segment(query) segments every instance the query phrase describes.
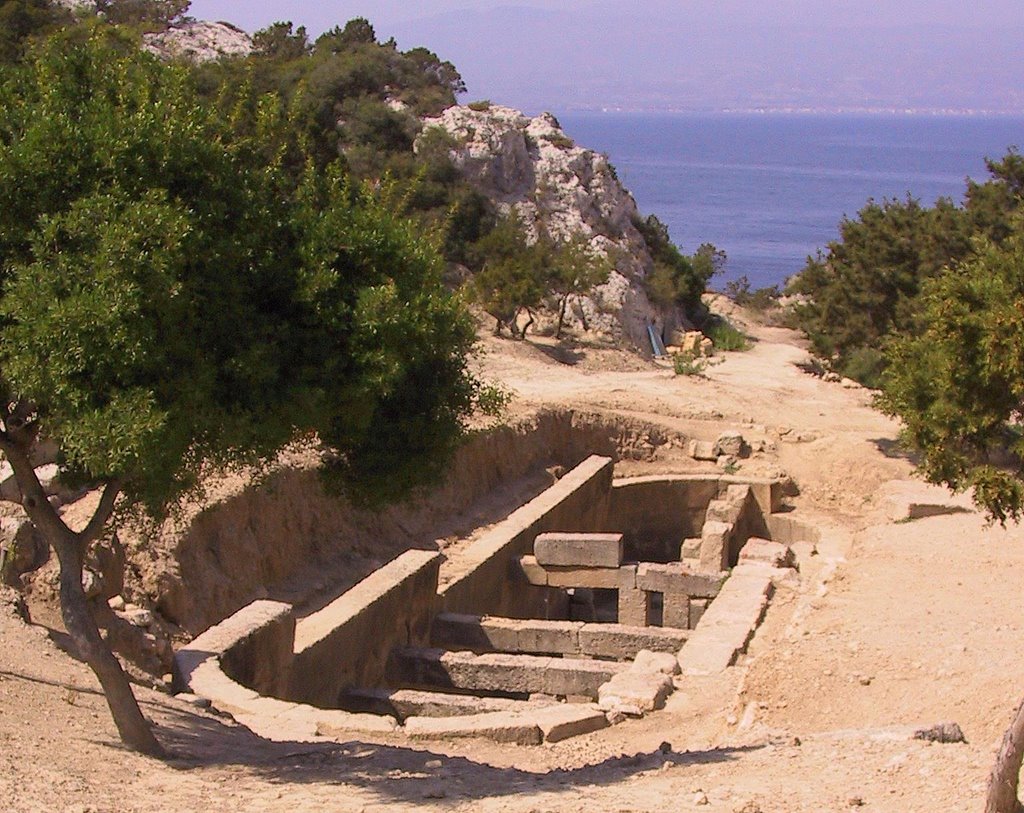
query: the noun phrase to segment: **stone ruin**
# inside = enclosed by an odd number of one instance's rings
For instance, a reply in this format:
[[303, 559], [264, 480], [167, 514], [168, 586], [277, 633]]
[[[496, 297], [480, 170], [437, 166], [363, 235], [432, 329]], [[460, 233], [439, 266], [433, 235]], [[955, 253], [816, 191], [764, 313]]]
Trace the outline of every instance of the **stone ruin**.
[[782, 483], [710, 474], [614, 479], [611, 459], [592, 456], [461, 552], [456, 573], [443, 572], [440, 552], [409, 550], [316, 612], [299, 617], [290, 604], [258, 600], [196, 638], [175, 655], [175, 689], [195, 695], [266, 737], [294, 740], [365, 735], [443, 740], [472, 736], [520, 744], [553, 742], [658, 711], [676, 688], [695, 676], [721, 673], [740, 658], [763, 616], [776, 584], [796, 576], [790, 542], [816, 539], [815, 531], [780, 512]]

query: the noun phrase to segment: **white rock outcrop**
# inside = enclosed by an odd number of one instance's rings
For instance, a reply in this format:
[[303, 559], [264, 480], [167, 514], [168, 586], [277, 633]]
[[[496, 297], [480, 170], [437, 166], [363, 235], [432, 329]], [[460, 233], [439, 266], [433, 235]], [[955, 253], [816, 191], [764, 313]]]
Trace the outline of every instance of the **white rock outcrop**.
[[161, 58], [186, 58], [198, 62], [210, 61], [226, 57], [247, 56], [252, 50], [252, 40], [249, 34], [227, 23], [187, 20], [173, 25], [163, 32], [144, 34], [145, 48]]
[[[633, 223], [639, 215], [635, 201], [618, 179], [606, 156], [576, 145], [561, 128], [555, 117], [548, 113], [533, 118], [508, 107], [493, 105], [480, 111], [457, 105], [424, 122], [424, 130], [439, 126], [456, 141], [450, 156], [464, 178], [506, 212], [514, 208], [534, 238], [540, 223], [555, 239], [580, 234], [587, 236], [593, 249], [612, 260], [615, 265], [608, 282], [578, 304], [590, 328], [616, 341], [626, 339], [638, 347], [650, 350], [647, 325], [653, 323], [662, 328], [662, 316], [650, 303], [642, 285], [653, 264], [645, 242]], [[578, 311], [570, 317], [579, 324]]]

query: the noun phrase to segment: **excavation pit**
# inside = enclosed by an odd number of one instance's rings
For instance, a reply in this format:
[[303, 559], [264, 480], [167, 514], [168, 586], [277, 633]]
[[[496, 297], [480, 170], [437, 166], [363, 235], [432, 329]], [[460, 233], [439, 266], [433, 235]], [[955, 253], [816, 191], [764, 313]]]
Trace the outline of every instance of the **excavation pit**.
[[298, 619], [289, 604], [257, 600], [206, 632], [176, 654], [176, 687], [203, 697], [262, 735], [295, 739], [392, 734], [418, 739], [472, 737], [525, 744], [562, 739], [656, 711], [686, 675], [714, 674], [728, 668], [746, 649], [779, 579], [792, 578], [786, 543], [814, 536], [813, 530], [775, 513], [781, 505], [781, 482], [710, 475], [646, 477], [615, 480], [610, 458], [590, 457], [460, 553], [458, 570], [441, 574], [442, 555], [434, 551], [409, 550], [315, 613]]

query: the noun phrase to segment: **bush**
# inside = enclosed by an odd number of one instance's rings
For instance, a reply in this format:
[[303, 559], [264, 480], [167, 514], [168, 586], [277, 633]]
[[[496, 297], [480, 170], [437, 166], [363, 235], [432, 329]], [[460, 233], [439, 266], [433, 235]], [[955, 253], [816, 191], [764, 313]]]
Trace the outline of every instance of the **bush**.
[[708, 364], [707, 359], [688, 353], [677, 353], [672, 356], [674, 372], [678, 376], [695, 376], [702, 375]]
[[703, 329], [704, 334], [712, 340], [716, 349], [724, 351], [743, 351], [749, 349], [751, 345], [749, 338], [725, 319], [717, 316], [712, 316]]
[[736, 304], [758, 313], [763, 313], [778, 307], [781, 291], [776, 285], [752, 289], [748, 278], [744, 275], [735, 280], [726, 283], [724, 293]]
[[865, 386], [874, 389], [879, 389], [886, 364], [885, 356], [882, 351], [871, 347], [863, 347], [855, 349], [849, 353], [840, 369], [841, 374], [860, 383]]
[[491, 106], [491, 101], [486, 99], [471, 102], [467, 104], [467, 107], [474, 112], [487, 112]]

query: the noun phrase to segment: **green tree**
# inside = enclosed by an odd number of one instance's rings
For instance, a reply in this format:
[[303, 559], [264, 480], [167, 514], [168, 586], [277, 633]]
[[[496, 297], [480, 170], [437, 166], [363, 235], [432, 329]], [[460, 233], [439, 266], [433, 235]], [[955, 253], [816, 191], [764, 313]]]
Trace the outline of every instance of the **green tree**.
[[[542, 302], [545, 292], [545, 259], [541, 256], [543, 249], [536, 244], [530, 244], [524, 227], [518, 216], [514, 212], [498, 221], [491, 231], [472, 246], [470, 253], [477, 270], [472, 281], [472, 290], [475, 298], [487, 313], [495, 319], [495, 333], [499, 335], [506, 326], [513, 337], [523, 338], [533, 320], [533, 312]], [[522, 329], [517, 326], [519, 316], [525, 311], [528, 318]]]
[[652, 302], [664, 308], [679, 307], [690, 313], [698, 312], [701, 307], [701, 298], [712, 276], [719, 271], [725, 260], [725, 254], [710, 244], [703, 244], [694, 257], [687, 257], [672, 243], [667, 226], [653, 214], [644, 219], [638, 219], [633, 223], [643, 237], [654, 261], [654, 266], [646, 281], [646, 291]]
[[922, 284], [951, 262], [965, 256], [970, 251], [970, 231], [962, 210], [943, 198], [931, 209], [910, 196], [905, 200], [869, 201], [855, 219], [844, 219], [840, 225], [840, 240], [829, 243], [827, 254], [810, 260], [789, 290], [809, 296], [809, 302], [797, 309], [797, 324], [807, 333], [817, 354], [834, 361], [836, 367], [843, 371], [852, 353], [862, 348], [880, 348], [881, 339], [893, 331], [912, 329], [918, 308], [917, 299]]
[[[903, 420], [905, 440], [921, 454], [918, 468], [928, 481], [959, 491], [973, 490], [973, 499], [994, 521], [1019, 521], [1024, 511], [1024, 294], [1024, 223], [1019, 219], [1000, 243], [980, 237], [971, 257], [924, 284], [920, 333], [893, 338], [886, 351], [888, 363], [878, 404], [884, 411]], [[1024, 747], [1024, 706], [1021, 702], [1005, 736], [990, 777], [985, 813], [1017, 813], [1020, 809], [1017, 792]]]
[[[121, 738], [134, 749], [157, 755], [161, 748], [141, 713], [122, 670], [100, 637], [82, 587], [82, 559], [118, 513], [136, 504], [157, 516], [209, 468], [265, 463], [295, 437], [316, 435], [333, 453], [325, 457], [328, 482], [366, 504], [392, 499], [436, 478], [481, 390], [465, 366], [474, 335], [468, 316], [440, 283], [440, 257], [419, 231], [332, 166], [296, 173], [284, 165], [283, 151], [265, 141], [284, 117], [274, 99], [259, 102], [252, 130], [233, 128], [198, 100], [183, 68], [168, 67], [95, 29], [89, 36], [52, 41], [0, 82], [0, 447], [14, 470], [23, 506], [58, 555], [62, 614], [70, 637], [102, 685]], [[100, 504], [83, 530], [71, 530], [52, 507], [30, 463], [33, 446], [44, 437], [59, 444], [62, 479], [102, 485]]]
[[596, 287], [608, 281], [611, 269], [610, 263], [604, 257], [594, 254], [586, 238], [579, 236], [562, 241], [542, 238], [540, 249], [545, 264], [544, 283], [547, 290], [555, 294], [558, 300], [558, 318], [555, 336], [560, 339], [569, 300], [574, 296], [578, 298], [589, 294]]
[[68, 10], [46, 0], [3, 0], [0, 4], [0, 65], [16, 63], [22, 56], [26, 45], [32, 38], [43, 34], [71, 21], [72, 17]]
[[258, 31], [253, 35], [253, 49], [256, 54], [276, 60], [287, 61], [299, 59], [306, 56], [310, 53], [311, 47], [305, 27], [301, 25], [295, 30], [291, 21], [278, 21], [265, 28]]
[[109, 22], [116, 25], [139, 26], [150, 29], [163, 29], [183, 18], [190, 6], [190, 0], [95, 0], [95, 8]]

